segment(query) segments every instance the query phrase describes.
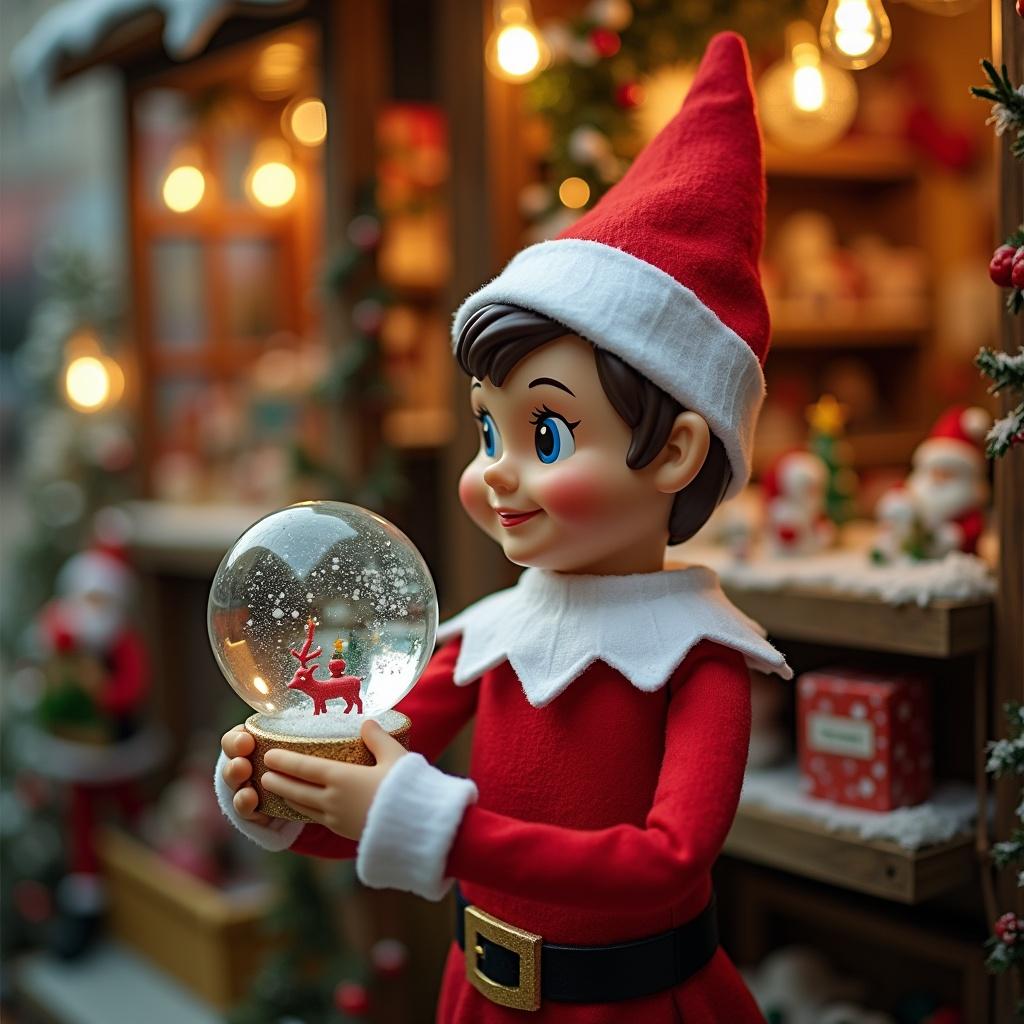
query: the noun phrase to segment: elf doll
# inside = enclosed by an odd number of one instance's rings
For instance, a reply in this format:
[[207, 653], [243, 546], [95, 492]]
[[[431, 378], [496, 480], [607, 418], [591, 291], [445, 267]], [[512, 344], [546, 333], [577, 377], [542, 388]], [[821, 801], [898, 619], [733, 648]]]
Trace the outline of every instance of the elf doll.
[[[524, 571], [517, 585], [469, 607], [438, 630], [440, 646], [419, 683], [397, 708], [413, 719], [410, 754], [369, 719], [361, 733], [378, 760], [373, 768], [349, 766], [281, 750], [267, 751], [262, 784], [313, 819], [306, 825], [263, 816], [250, 783], [252, 740], [240, 727], [225, 735], [216, 781], [223, 808], [241, 830], [266, 847], [328, 857], [356, 857], [357, 873], [367, 886], [400, 888], [437, 901], [456, 883], [457, 931], [444, 974], [437, 1019], [446, 1022], [538, 1021], [749, 1022], [764, 1019], [717, 940], [710, 872], [734, 817], [747, 755], [750, 725], [748, 665], [789, 678], [792, 672], [758, 627], [726, 600], [712, 571], [699, 566], [663, 572], [664, 547], [692, 536], [722, 499], [736, 494], [747, 482], [755, 420], [762, 400], [768, 319], [757, 270], [763, 227], [764, 178], [747, 54], [741, 38], [728, 33], [713, 39], [683, 108], [594, 209], [556, 239], [529, 247], [457, 311], [452, 338], [480, 430], [480, 448], [459, 482], [460, 500], [471, 517]], [[469, 779], [449, 776], [431, 764], [470, 717], [476, 720]]]

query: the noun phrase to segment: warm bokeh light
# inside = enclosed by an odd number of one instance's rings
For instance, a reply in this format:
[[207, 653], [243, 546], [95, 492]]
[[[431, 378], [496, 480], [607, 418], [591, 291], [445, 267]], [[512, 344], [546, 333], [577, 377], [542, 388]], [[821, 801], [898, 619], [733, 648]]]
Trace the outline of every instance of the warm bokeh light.
[[187, 212], [197, 207], [204, 195], [206, 186], [205, 177], [198, 167], [191, 165], [180, 165], [172, 169], [165, 178], [162, 188], [162, 198], [167, 207], [174, 212], [179, 213]]
[[586, 181], [578, 177], [569, 177], [562, 182], [559, 188], [559, 198], [563, 205], [571, 209], [579, 209], [586, 205], [590, 197], [590, 188]]
[[253, 687], [260, 693], [265, 695], [269, 694], [270, 690], [268, 684], [258, 675], [253, 677]]
[[541, 53], [537, 33], [523, 26], [509, 26], [501, 30], [496, 43], [497, 51], [497, 60], [502, 70], [509, 76], [520, 79], [524, 78], [537, 69], [540, 62]]
[[287, 164], [275, 160], [258, 165], [252, 173], [249, 184], [250, 191], [254, 199], [262, 205], [269, 208], [279, 208], [290, 202], [296, 191], [296, 176], [294, 170]]
[[306, 98], [291, 108], [288, 120], [288, 128], [297, 141], [308, 146], [317, 146], [323, 143], [327, 134], [327, 125], [326, 108], [323, 102], [316, 98]]
[[795, 45], [792, 52], [792, 62], [794, 66], [793, 79], [793, 102], [798, 110], [809, 112], [821, 110], [825, 103], [826, 93], [824, 78], [820, 65], [820, 53], [815, 45], [809, 42], [802, 42]]
[[272, 99], [284, 97], [295, 91], [300, 81], [306, 60], [303, 49], [299, 44], [292, 42], [279, 42], [267, 46], [260, 54], [252, 73], [251, 82], [254, 92], [259, 96], [266, 99]]
[[123, 371], [116, 361], [104, 353], [95, 334], [90, 330], [81, 330], [68, 340], [64, 354], [63, 389], [68, 402], [77, 411], [89, 413], [97, 412], [117, 403], [123, 395], [125, 382]]
[[824, 79], [819, 67], [811, 65], [796, 68], [793, 77], [793, 90], [794, 104], [799, 110], [811, 112], [819, 110], [823, 107], [825, 99], [825, 90]]
[[859, 70], [875, 64], [887, 52], [891, 39], [891, 23], [880, 0], [829, 0], [820, 31], [821, 43], [833, 61], [842, 67]]
[[810, 150], [823, 148], [835, 142], [847, 132], [856, 114], [858, 91], [851, 75], [823, 60], [816, 41], [816, 31], [810, 23], [799, 21], [787, 26], [786, 41], [789, 56], [768, 68], [758, 82], [759, 105], [765, 132], [775, 141], [792, 150]]
[[505, 0], [496, 5], [495, 27], [488, 42], [486, 56], [488, 67], [497, 77], [514, 82], [526, 82], [535, 77], [546, 65], [550, 56], [548, 47], [533, 21], [529, 5], [525, 0]]

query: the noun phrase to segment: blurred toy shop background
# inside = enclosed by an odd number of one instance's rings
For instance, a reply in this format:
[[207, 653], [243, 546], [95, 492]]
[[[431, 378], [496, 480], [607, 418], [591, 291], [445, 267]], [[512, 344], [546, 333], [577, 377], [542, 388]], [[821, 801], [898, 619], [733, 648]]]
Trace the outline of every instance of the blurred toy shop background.
[[[245, 716], [211, 657], [204, 619], [210, 580], [227, 548], [258, 516], [304, 498], [340, 499], [381, 511], [419, 546], [436, 581], [443, 616], [514, 580], [516, 571], [460, 510], [455, 483], [478, 438], [448, 341], [452, 309], [527, 243], [553, 236], [596, 202], [679, 106], [708, 38], [728, 27], [750, 45], [765, 140], [768, 219], [762, 269], [773, 325], [752, 484], [694, 539], [667, 553], [668, 566], [704, 562], [795, 667], [795, 681], [753, 677], [754, 729], [741, 806], [715, 875], [723, 941], [770, 1021], [782, 1024], [980, 1024], [1013, 1019], [1022, 996], [1024, 700], [1024, 313], [1024, 15], [1014, 0], [826, 0], [5, 0], [0, 38], [0, 416], [3, 456], [0, 796], [0, 1006], [5, 1020], [27, 1024], [309, 1024], [430, 1022], [453, 908], [359, 885], [350, 864], [266, 855], [232, 831], [209, 785], [221, 732]], [[468, 747], [463, 735], [443, 763], [462, 771]]]

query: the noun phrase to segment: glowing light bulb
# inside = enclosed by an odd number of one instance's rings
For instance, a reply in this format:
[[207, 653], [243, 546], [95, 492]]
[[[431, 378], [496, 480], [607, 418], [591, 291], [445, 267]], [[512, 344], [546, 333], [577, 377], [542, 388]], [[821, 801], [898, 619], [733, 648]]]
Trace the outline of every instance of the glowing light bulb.
[[856, 113], [858, 91], [851, 75], [822, 60], [813, 26], [806, 22], [796, 22], [787, 27], [786, 37], [789, 56], [768, 68], [758, 83], [762, 122], [766, 131], [774, 140], [790, 149], [818, 149], [835, 142], [848, 130]]
[[877, 63], [888, 50], [891, 39], [891, 23], [880, 0], [830, 0], [819, 31], [822, 45], [834, 62], [844, 68], [859, 70]]
[[286, 112], [288, 130], [296, 140], [304, 145], [313, 147], [323, 144], [327, 134], [327, 121], [325, 104], [320, 100], [315, 98], [308, 98], [300, 101]]
[[206, 186], [205, 177], [200, 169], [193, 165], [185, 164], [174, 167], [165, 178], [162, 187], [162, 198], [168, 208], [177, 213], [185, 213], [195, 208], [203, 198]]
[[571, 209], [579, 209], [586, 205], [590, 197], [590, 187], [584, 179], [577, 177], [569, 177], [562, 182], [559, 188], [559, 198], [563, 205]]
[[495, 27], [488, 42], [486, 53], [488, 67], [497, 77], [514, 82], [526, 82], [535, 77], [546, 65], [550, 57], [548, 46], [533, 22], [528, 0], [497, 0], [495, 11]]
[[297, 182], [294, 170], [287, 164], [277, 161], [270, 161], [257, 165], [250, 176], [249, 187], [252, 197], [263, 206], [270, 208], [279, 208], [287, 204], [295, 195]]
[[64, 392], [69, 404], [77, 411], [91, 413], [99, 411], [116, 403], [122, 396], [124, 389], [124, 374], [117, 362], [104, 353], [96, 337], [91, 331], [82, 330], [70, 338], [65, 349], [63, 383]]
[[97, 411], [105, 405], [110, 394], [110, 381], [107, 369], [101, 359], [91, 356], [81, 356], [72, 360], [66, 369], [65, 378], [66, 393], [71, 404], [80, 411]]

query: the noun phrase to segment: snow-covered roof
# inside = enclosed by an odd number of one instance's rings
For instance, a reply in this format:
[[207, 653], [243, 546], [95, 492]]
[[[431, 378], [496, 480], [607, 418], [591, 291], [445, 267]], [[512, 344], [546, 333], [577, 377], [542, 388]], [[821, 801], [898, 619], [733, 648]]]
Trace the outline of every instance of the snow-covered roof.
[[12, 52], [12, 68], [22, 91], [27, 97], [37, 97], [45, 93], [55, 78], [62, 61], [68, 58], [87, 58], [107, 35], [138, 16], [155, 12], [163, 15], [162, 41], [168, 55], [177, 60], [185, 60], [201, 52], [223, 21], [236, 14], [277, 13], [280, 8], [297, 6], [293, 0], [65, 0], [45, 13]]

